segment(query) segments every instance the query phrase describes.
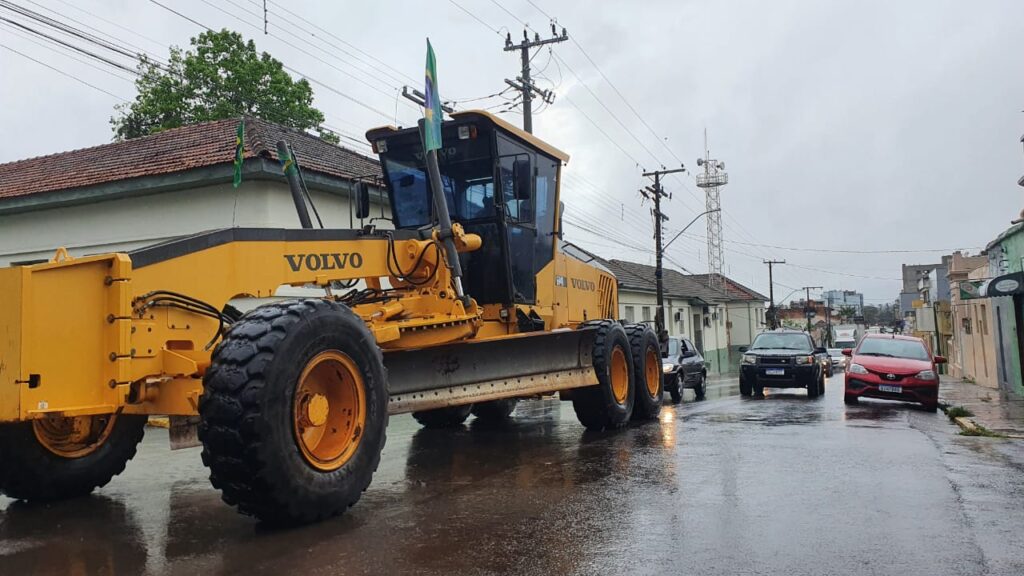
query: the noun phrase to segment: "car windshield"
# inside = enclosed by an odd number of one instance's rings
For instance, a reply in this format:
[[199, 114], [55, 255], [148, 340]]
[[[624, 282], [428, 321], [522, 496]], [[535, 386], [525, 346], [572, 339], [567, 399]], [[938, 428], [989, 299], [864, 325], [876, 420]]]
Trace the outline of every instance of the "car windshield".
[[749, 350], [766, 349], [778, 349], [793, 350], [811, 352], [812, 350], [809, 339], [806, 334], [800, 333], [762, 333], [756, 337]]
[[929, 357], [927, 350], [921, 341], [886, 338], [865, 338], [861, 343], [857, 351], [858, 355], [900, 358], [928, 361]]
[[668, 341], [667, 352], [665, 357], [677, 357], [680, 353], [680, 340], [675, 338], [670, 338]]

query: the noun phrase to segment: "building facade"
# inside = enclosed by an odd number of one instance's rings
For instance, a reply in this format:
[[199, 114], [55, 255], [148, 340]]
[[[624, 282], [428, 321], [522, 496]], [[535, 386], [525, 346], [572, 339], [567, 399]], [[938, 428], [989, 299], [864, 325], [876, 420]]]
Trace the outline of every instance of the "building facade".
[[848, 307], [853, 308], [856, 315], [862, 315], [864, 307], [864, 298], [862, 293], [850, 290], [829, 290], [822, 293], [822, 300], [834, 308]]
[[998, 388], [995, 340], [993, 330], [993, 307], [989, 298], [965, 298], [960, 288], [962, 283], [977, 282], [987, 279], [989, 270], [987, 256], [965, 257], [958, 253], [954, 253], [949, 273], [951, 287], [952, 335], [948, 354], [950, 375], [992, 388]]

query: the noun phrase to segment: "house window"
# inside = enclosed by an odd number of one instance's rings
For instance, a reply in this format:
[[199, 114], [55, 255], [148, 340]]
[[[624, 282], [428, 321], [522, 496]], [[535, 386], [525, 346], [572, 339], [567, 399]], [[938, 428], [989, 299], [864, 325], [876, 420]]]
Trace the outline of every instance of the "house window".
[[979, 333], [983, 335], [988, 335], [988, 329], [986, 320], [987, 316], [986, 311], [986, 305], [980, 305], [980, 315], [978, 320], [979, 324]]
[[634, 306], [626, 305], [624, 314], [625, 316], [625, 320], [629, 322], [635, 322], [635, 311]]
[[644, 322], [648, 322], [651, 320], [650, 307], [646, 306], [642, 306], [642, 319]]

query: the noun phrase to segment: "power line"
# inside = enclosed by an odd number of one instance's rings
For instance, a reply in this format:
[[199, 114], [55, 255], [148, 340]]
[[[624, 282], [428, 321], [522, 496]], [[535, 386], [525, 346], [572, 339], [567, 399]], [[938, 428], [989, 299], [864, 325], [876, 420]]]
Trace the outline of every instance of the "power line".
[[104, 89], [90, 83], [72, 74], [68, 73], [34, 58], [4, 44], [0, 44], [0, 47], [4, 48], [14, 53], [60, 74], [112, 97], [123, 102], [129, 101]]
[[500, 30], [492, 26], [470, 11], [464, 7], [453, 0], [448, 0], [449, 3], [455, 6], [478, 22], [498, 35], [501, 36]]
[[63, 51], [53, 46], [47, 44], [31, 36], [17, 30], [13, 29], [9, 31], [16, 36], [45, 49], [62, 56], [83, 64], [101, 72], [130, 83], [134, 83], [133, 79], [119, 74], [108, 68], [100, 66], [86, 59], [78, 57], [66, 51]]
[[[292, 67], [282, 63], [282, 67], [286, 70], [319, 86], [351, 102], [386, 119], [391, 119], [392, 115], [382, 111], [359, 100], [346, 93], [311, 76], [304, 74]], [[152, 3], [208, 31], [213, 32], [213, 29], [184, 14], [173, 9], [163, 4], [157, 0], [148, 0]]]
[[137, 70], [80, 47], [47, 34], [43, 32], [10, 19], [0, 16], [0, 21], [16, 27], [33, 34], [37, 35], [50, 41], [85, 55], [89, 57], [113, 67], [137, 76], [140, 75]]

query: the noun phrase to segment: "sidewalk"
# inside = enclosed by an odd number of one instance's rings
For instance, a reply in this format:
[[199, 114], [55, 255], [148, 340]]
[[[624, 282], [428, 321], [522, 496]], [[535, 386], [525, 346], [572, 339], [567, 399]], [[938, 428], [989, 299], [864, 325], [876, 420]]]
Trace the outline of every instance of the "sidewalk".
[[939, 400], [951, 407], [962, 406], [974, 414], [969, 419], [994, 432], [1015, 437], [1024, 438], [1024, 398], [998, 390], [961, 381], [952, 377], [942, 376], [940, 384]]

